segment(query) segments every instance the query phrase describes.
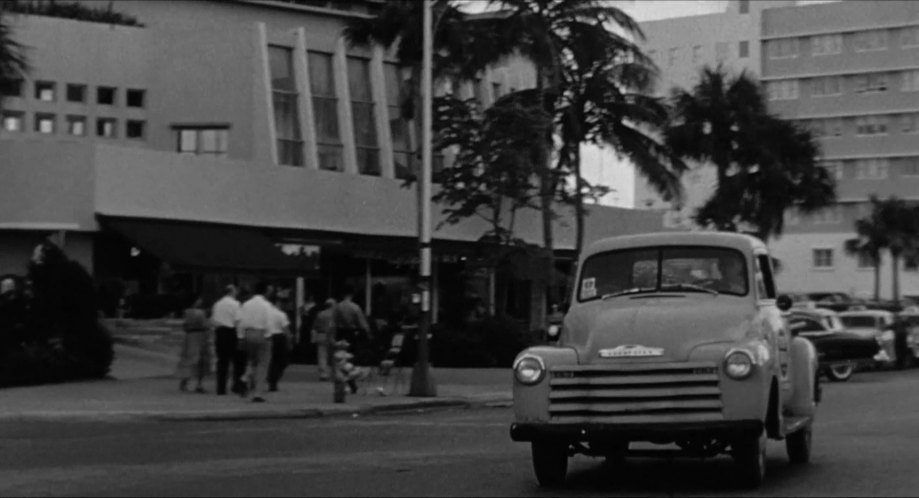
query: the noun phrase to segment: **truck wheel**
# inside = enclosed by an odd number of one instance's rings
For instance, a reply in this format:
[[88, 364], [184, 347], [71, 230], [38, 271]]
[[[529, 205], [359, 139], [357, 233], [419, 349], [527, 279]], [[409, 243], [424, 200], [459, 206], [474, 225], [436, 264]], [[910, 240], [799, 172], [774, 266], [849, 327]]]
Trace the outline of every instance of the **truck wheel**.
[[792, 464], [807, 464], [810, 460], [812, 441], [812, 424], [808, 423], [804, 427], [793, 433], [786, 436], [786, 448], [789, 459]]
[[851, 364], [846, 364], [844, 365], [837, 365], [827, 368], [826, 371], [827, 377], [831, 380], [837, 382], [844, 382], [849, 380], [855, 370]]
[[739, 476], [743, 486], [753, 489], [757, 488], [764, 482], [766, 467], [766, 436], [765, 429], [758, 434], [754, 435], [747, 435], [737, 440], [733, 446], [733, 456], [739, 467]]
[[544, 487], [552, 487], [559, 486], [564, 483], [567, 474], [568, 458], [568, 445], [565, 443], [561, 443], [541, 441], [533, 441], [531, 444], [532, 459], [535, 473], [539, 484]]

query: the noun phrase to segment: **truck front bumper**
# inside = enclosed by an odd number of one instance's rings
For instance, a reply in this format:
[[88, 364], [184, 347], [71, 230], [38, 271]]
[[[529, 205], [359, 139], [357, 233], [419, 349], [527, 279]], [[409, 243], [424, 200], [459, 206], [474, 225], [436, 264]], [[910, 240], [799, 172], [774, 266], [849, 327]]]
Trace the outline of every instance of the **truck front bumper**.
[[511, 440], [516, 441], [552, 440], [562, 442], [610, 440], [623, 441], [645, 441], [708, 438], [721, 440], [761, 434], [765, 426], [761, 420], [734, 420], [732, 421], [632, 424], [578, 423], [574, 424], [564, 423], [512, 423], [510, 430]]

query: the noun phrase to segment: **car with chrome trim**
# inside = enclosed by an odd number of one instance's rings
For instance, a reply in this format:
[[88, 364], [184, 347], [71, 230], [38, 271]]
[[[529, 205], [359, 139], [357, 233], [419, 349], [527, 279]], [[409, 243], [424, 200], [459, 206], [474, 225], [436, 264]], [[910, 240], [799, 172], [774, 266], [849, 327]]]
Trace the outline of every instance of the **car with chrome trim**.
[[570, 455], [583, 454], [616, 462], [628, 456], [677, 456], [710, 457], [725, 453], [734, 457], [742, 483], [755, 487], [764, 481], [767, 439], [784, 440], [791, 462], [809, 462], [812, 437], [811, 427], [819, 398], [818, 359], [812, 342], [792, 335], [781, 313], [791, 308], [791, 299], [777, 295], [770, 254], [761, 240], [747, 235], [718, 232], [674, 232], [614, 237], [592, 243], [581, 256], [570, 306], [560, 323], [549, 325], [550, 344], [528, 348], [518, 355], [513, 366], [514, 421], [509, 434], [514, 441], [529, 442], [535, 475], [541, 486], [563, 485]]
[[874, 365], [875, 357], [880, 352], [880, 346], [877, 340], [846, 331], [837, 313], [831, 310], [823, 308], [802, 309], [794, 307], [784, 314], [790, 329], [813, 343], [817, 352], [819, 363], [819, 371], [832, 381], [841, 382], [849, 380], [855, 371], [862, 367]]
[[875, 339], [880, 345], [882, 350], [874, 357], [876, 367], [892, 366], [896, 361], [895, 333], [894, 332], [895, 314], [891, 311], [876, 309], [865, 309], [861, 310], [852, 310], [839, 313], [839, 317], [847, 331], [869, 338]]

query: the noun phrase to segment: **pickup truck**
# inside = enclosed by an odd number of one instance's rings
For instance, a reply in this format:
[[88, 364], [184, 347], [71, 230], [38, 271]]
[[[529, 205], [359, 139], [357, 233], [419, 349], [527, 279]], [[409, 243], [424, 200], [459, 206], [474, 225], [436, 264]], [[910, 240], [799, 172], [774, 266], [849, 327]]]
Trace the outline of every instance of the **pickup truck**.
[[760, 240], [746, 235], [716, 232], [639, 234], [605, 239], [589, 245], [580, 259], [570, 305], [561, 322], [548, 327], [549, 344], [527, 348], [515, 358], [513, 395], [515, 419], [510, 428], [511, 440], [530, 443], [532, 461], [537, 481], [544, 486], [559, 486], [565, 482], [569, 457], [582, 454], [618, 462], [630, 456], [676, 456], [711, 457], [725, 453], [734, 457], [742, 483], [756, 488], [764, 481], [767, 439], [783, 440], [792, 463], [809, 463], [812, 440], [812, 425], [819, 397], [818, 359], [811, 341], [793, 336], [781, 314], [793, 304], [787, 296], [778, 297], [769, 252]]

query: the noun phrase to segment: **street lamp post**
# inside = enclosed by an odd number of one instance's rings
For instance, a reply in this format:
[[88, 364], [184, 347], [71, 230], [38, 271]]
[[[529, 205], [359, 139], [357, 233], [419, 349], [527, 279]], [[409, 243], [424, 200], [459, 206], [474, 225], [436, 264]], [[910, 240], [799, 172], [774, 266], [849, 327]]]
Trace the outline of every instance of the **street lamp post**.
[[422, 160], [419, 187], [419, 248], [420, 252], [419, 269], [419, 281], [421, 297], [421, 310], [418, 334], [417, 362], [413, 369], [409, 395], [417, 397], [436, 397], [436, 387], [430, 369], [428, 336], [431, 326], [431, 196], [432, 174], [432, 94], [433, 90], [432, 79], [432, 51], [433, 43], [431, 1], [423, 0], [423, 51], [421, 83], [422, 107]]

